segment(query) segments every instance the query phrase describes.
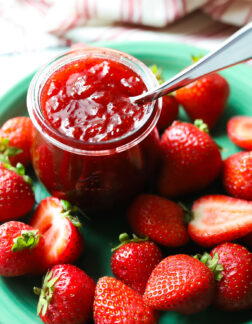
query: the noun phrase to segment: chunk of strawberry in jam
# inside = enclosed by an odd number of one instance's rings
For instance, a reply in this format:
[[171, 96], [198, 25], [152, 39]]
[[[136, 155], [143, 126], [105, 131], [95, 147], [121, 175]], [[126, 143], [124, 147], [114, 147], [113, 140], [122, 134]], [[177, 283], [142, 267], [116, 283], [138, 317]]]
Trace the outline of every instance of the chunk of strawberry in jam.
[[141, 94], [147, 90], [145, 85], [141, 77], [128, 67], [112, 60], [89, 56], [89, 57], [72, 62], [57, 70], [49, 77], [41, 93], [40, 102], [44, 116], [55, 129], [64, 134], [70, 137], [88, 142], [98, 142], [111, 140], [125, 135], [138, 127], [145, 118], [148, 113], [146, 105], [141, 106], [131, 103], [129, 97]]

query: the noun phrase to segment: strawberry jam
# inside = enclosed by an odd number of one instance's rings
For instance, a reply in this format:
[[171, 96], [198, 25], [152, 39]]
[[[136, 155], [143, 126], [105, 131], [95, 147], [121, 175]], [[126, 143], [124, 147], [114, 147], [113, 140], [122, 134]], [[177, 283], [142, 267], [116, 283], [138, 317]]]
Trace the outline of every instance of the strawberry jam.
[[98, 142], [111, 140], [122, 136], [137, 128], [141, 123], [147, 111], [147, 106], [139, 106], [130, 102], [129, 97], [143, 93], [146, 89], [144, 82], [134, 71], [118, 62], [97, 58], [89, 57], [87, 58], [65, 66], [54, 72], [48, 79], [43, 89], [41, 96], [41, 105], [45, 117], [51, 125], [65, 135], [88, 142]]
[[68, 200], [87, 211], [103, 211], [127, 203], [139, 193], [147, 183], [155, 169], [159, 154], [159, 136], [155, 125], [159, 116], [161, 105], [160, 99], [156, 104], [152, 102], [142, 106], [131, 103], [129, 98], [142, 93], [158, 85], [155, 77], [143, 63], [127, 54], [114, 50], [94, 48], [88, 48], [68, 53], [51, 62], [36, 74], [31, 83], [28, 91], [27, 102], [29, 114], [36, 128], [32, 148], [32, 161], [37, 176], [51, 194], [60, 198]]

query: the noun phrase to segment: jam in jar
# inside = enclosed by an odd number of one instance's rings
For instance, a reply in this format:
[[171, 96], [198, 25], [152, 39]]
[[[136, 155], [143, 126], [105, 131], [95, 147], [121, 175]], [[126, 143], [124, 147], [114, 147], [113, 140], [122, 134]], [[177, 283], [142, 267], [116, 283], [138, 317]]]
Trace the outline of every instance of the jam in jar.
[[87, 48], [68, 53], [55, 59], [40, 70], [33, 79], [28, 90], [27, 103], [30, 116], [36, 128], [33, 141], [32, 152], [33, 165], [37, 176], [51, 194], [60, 198], [66, 199], [88, 211], [106, 210], [127, 202], [140, 192], [153, 171], [158, 153], [158, 133], [155, 127], [161, 108], [161, 100], [142, 105], [138, 105], [132, 102], [130, 98], [143, 93], [158, 85], [155, 77], [145, 65], [130, 55], [114, 50], [99, 48]]

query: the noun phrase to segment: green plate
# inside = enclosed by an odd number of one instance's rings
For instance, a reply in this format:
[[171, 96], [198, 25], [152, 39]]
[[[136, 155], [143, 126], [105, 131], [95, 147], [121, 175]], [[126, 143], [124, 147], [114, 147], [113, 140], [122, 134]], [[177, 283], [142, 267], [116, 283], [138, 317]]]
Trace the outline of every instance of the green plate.
[[[110, 267], [110, 248], [117, 243], [117, 237], [119, 233], [130, 230], [124, 218], [124, 211], [118, 211], [115, 216], [105, 215], [97, 219], [83, 219], [83, 233], [87, 244], [83, 255], [76, 264], [83, 269], [96, 280], [103, 275], [112, 275]], [[40, 285], [41, 278], [24, 277], [20, 278], [0, 278], [0, 324], [29, 324], [42, 323], [36, 315], [36, 308], [37, 298], [32, 291], [33, 285]], [[143, 61], [148, 65], [155, 63], [163, 68], [165, 78], [169, 78], [191, 63], [190, 55], [204, 54], [205, 51], [184, 44], [153, 42], [122, 42], [120, 43], [99, 43], [98, 46], [111, 47], [129, 53]], [[244, 65], [239, 65], [221, 73], [228, 79], [231, 89], [231, 94], [226, 110], [213, 131], [214, 138], [224, 149], [222, 153], [224, 158], [240, 150], [235, 145], [231, 143], [226, 134], [226, 122], [233, 115], [252, 115], [252, 69]], [[192, 316], [187, 316], [172, 312], [161, 313], [160, 324], [208, 324], [213, 323], [252, 324], [252, 311], [247, 311], [232, 313], [224, 313], [209, 307], [208, 309]], [[0, 124], [10, 117], [27, 114], [25, 101], [27, 89], [33, 75], [29, 75], [16, 85], [0, 98]], [[45, 198], [48, 194], [41, 184], [37, 182], [31, 169], [30, 171], [35, 180], [36, 202]], [[192, 245], [189, 249], [163, 250], [165, 255], [184, 251], [192, 253], [199, 248]], [[221, 192], [222, 188], [217, 186], [217, 190]], [[182, 112], [181, 118], [185, 118]]]

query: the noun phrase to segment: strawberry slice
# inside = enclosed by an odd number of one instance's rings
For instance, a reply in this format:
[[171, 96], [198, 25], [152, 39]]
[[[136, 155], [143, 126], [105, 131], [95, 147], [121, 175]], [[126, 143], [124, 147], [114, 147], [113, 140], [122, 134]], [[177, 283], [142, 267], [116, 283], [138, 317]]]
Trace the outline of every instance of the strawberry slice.
[[30, 225], [39, 230], [43, 235], [45, 240], [44, 257], [43, 263], [39, 265], [40, 269], [37, 272], [43, 272], [48, 268], [56, 264], [73, 263], [80, 255], [83, 249], [84, 241], [82, 236], [78, 229], [81, 225], [77, 217], [71, 216], [71, 213], [75, 212], [77, 208], [73, 206], [68, 202], [55, 197], [48, 197], [40, 202], [30, 222]]
[[230, 119], [227, 125], [227, 132], [229, 137], [232, 142], [238, 146], [247, 150], [252, 150], [252, 117], [246, 116], [235, 116]]
[[252, 231], [252, 202], [234, 198], [223, 195], [208, 195], [201, 198], [194, 202], [192, 209], [193, 218], [190, 222], [188, 228], [189, 234], [194, 241], [200, 245], [207, 247], [213, 246], [223, 242], [235, 240], [247, 234]]

